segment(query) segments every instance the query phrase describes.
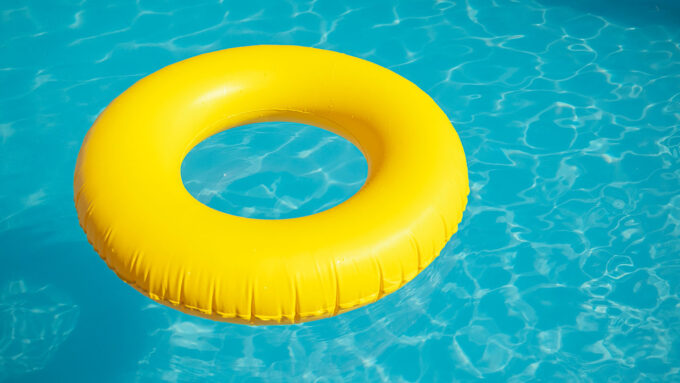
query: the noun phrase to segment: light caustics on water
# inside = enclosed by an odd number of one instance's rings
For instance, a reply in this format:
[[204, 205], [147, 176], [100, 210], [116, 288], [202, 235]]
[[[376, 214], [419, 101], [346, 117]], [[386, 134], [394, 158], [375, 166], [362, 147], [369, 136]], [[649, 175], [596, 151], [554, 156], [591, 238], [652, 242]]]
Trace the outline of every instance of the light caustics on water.
[[9, 379], [44, 368], [59, 349], [61, 343], [67, 339], [77, 324], [80, 308], [52, 286], [48, 285], [40, 287], [31, 286], [21, 279], [7, 284], [0, 291], [0, 380]]
[[[205, 376], [215, 380], [346, 381], [468, 381], [678, 382], [680, 359], [679, 307], [680, 191], [680, 35], [678, 7], [669, 1], [579, 1], [542, 1], [336, 2], [196, 2], [188, 5], [148, 3], [142, 0], [106, 6], [99, 2], [53, 5], [1, 3], [0, 82], [8, 92], [0, 92], [0, 254], [0, 285], [30, 277], [64, 290], [84, 314], [50, 360], [64, 354], [75, 355], [65, 367], [48, 362], [41, 369], [13, 378], [22, 381], [66, 380], [95, 381], [196, 381]], [[470, 200], [458, 233], [435, 262], [408, 285], [374, 305], [327, 320], [285, 328], [248, 328], [194, 319], [137, 298], [138, 293], [116, 280], [85, 242], [73, 212], [71, 188], [72, 171], [79, 144], [101, 109], [139, 78], [170, 63], [211, 50], [263, 43], [308, 45], [340, 51], [376, 62], [411, 80], [433, 97], [453, 122], [466, 151], [471, 187]], [[362, 160], [349, 146], [311, 128], [289, 131], [288, 127], [254, 126], [204, 142], [185, 162], [182, 174], [187, 190], [217, 208], [265, 218], [293, 215], [296, 204], [310, 213], [333, 200], [348, 197], [365, 175], [354, 175]], [[93, 343], [107, 348], [108, 359], [92, 360], [74, 352]], [[89, 289], [113, 295], [116, 313], [92, 295], [75, 293], [87, 281]], [[334, 184], [343, 186], [343, 193], [310, 196]], [[332, 170], [346, 163], [358, 165], [348, 173]], [[297, 181], [310, 184], [306, 192], [295, 188]], [[242, 165], [233, 163], [232, 153], [244, 158]], [[256, 149], [270, 144], [272, 155]]]

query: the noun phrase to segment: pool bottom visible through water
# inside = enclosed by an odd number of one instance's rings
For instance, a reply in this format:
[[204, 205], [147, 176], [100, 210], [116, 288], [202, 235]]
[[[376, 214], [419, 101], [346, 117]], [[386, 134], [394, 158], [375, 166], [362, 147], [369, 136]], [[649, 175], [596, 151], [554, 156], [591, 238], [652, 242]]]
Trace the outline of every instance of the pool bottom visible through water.
[[[342, 137], [323, 129], [308, 125], [284, 122], [271, 122], [234, 127], [208, 138], [193, 148], [182, 163], [182, 179], [189, 193], [201, 202], [217, 210], [230, 214], [249, 218], [270, 219], [294, 218], [321, 212], [339, 204], [351, 197], [363, 186], [367, 176], [367, 161], [358, 148]], [[308, 138], [304, 141], [297, 139], [303, 136]]]
[[[362, 382], [680, 382], [680, 19], [680, 4], [671, 0], [513, 0], [287, 1], [69, 1], [0, 1], [0, 382]], [[139, 79], [177, 61], [211, 51], [258, 44], [291, 44], [332, 50], [365, 59], [397, 72], [430, 95], [450, 119], [465, 148], [471, 191], [462, 223], [437, 259], [404, 287], [375, 303], [334, 317], [298, 325], [254, 327], [209, 321], [155, 303], [120, 280], [95, 253], [78, 224], [73, 201], [73, 173], [80, 145], [97, 116], [110, 102]], [[332, 207], [359, 190], [366, 177], [366, 163], [356, 147], [320, 129], [296, 125], [263, 124], [237, 128], [207, 139], [186, 157], [180, 170], [185, 187], [198, 201], [230, 214], [268, 219], [302, 216]]]

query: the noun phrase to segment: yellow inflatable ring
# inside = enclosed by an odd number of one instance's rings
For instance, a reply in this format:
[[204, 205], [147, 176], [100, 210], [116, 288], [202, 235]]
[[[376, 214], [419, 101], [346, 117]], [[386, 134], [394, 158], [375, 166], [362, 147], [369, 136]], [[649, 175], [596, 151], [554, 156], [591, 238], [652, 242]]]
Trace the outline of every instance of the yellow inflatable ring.
[[[327, 317], [374, 302], [412, 279], [436, 257], [460, 223], [469, 191], [465, 156], [459, 139], [447, 117], [432, 99], [411, 82], [376, 64], [336, 52], [293, 46], [252, 46], [208, 53], [173, 64], [142, 79], [116, 98], [99, 116], [84, 139], [76, 164], [74, 190], [79, 220], [92, 246], [120, 278], [152, 299], [185, 312], [218, 320], [255, 324], [293, 323]], [[196, 144], [216, 133], [236, 126], [265, 121], [291, 121], [319, 126], [347, 138], [361, 149], [370, 164], [366, 184], [349, 200], [321, 213], [292, 219], [268, 220], [238, 217], [212, 209], [193, 198], [184, 187], [179, 170], [184, 157]]]

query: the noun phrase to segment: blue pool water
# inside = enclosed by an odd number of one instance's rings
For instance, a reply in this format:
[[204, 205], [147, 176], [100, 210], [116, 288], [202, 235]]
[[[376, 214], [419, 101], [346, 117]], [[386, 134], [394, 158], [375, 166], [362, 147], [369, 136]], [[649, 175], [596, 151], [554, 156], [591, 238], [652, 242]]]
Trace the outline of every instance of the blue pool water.
[[[204, 381], [237, 382], [309, 381], [462, 382], [680, 382], [680, 4], [671, 0], [383, 1], [241, 2], [69, 1], [5, 0], [0, 3], [0, 382], [181, 382]], [[374, 304], [330, 319], [293, 326], [253, 327], [213, 322], [188, 316], [152, 302], [116, 278], [88, 244], [78, 225], [72, 199], [72, 175], [79, 146], [96, 116], [116, 96], [141, 77], [171, 63], [206, 51], [263, 43], [314, 46], [347, 53], [384, 65], [411, 80], [431, 95], [453, 121], [466, 151], [471, 188], [470, 200], [460, 228], [437, 260], [404, 288]], [[190, 153], [182, 168], [186, 188], [205, 204], [239, 215], [266, 218], [298, 216], [323, 210], [345, 199], [360, 188], [366, 174], [364, 158], [350, 143], [316, 128], [287, 124], [245, 126], [210, 138]]]

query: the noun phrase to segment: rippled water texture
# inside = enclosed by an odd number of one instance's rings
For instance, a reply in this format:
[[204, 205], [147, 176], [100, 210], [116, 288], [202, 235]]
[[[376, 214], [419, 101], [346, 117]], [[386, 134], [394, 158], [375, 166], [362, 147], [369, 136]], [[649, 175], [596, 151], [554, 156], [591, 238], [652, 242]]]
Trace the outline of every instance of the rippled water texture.
[[[264, 2], [36, 1], [8, 0], [0, 4], [0, 379], [14, 382], [285, 381], [336, 382], [347, 381], [680, 382], [680, 22], [680, 5], [669, 0], [595, 0], [351, 2]], [[410, 79], [431, 95], [451, 118], [466, 149], [472, 193], [460, 229], [437, 260], [410, 284], [375, 304], [329, 319], [295, 326], [247, 327], [198, 319], [155, 304], [117, 279], [90, 247], [78, 225], [72, 200], [72, 175], [78, 148], [95, 117], [113, 98], [143, 76], [173, 62], [207, 51], [261, 43], [294, 44], [332, 49], [374, 61]], [[348, 142], [314, 128], [277, 124], [247, 127], [206, 140], [189, 157], [182, 168], [186, 187], [204, 202], [242, 215], [268, 218], [313, 213], [345, 199], [364, 182], [365, 162]]]
[[59, 294], [49, 285], [38, 288], [32, 288], [27, 286], [24, 281], [12, 281], [0, 293], [0, 379], [8, 379], [26, 373], [43, 369], [61, 344], [73, 330], [77, 321], [79, 310], [69, 299]]

